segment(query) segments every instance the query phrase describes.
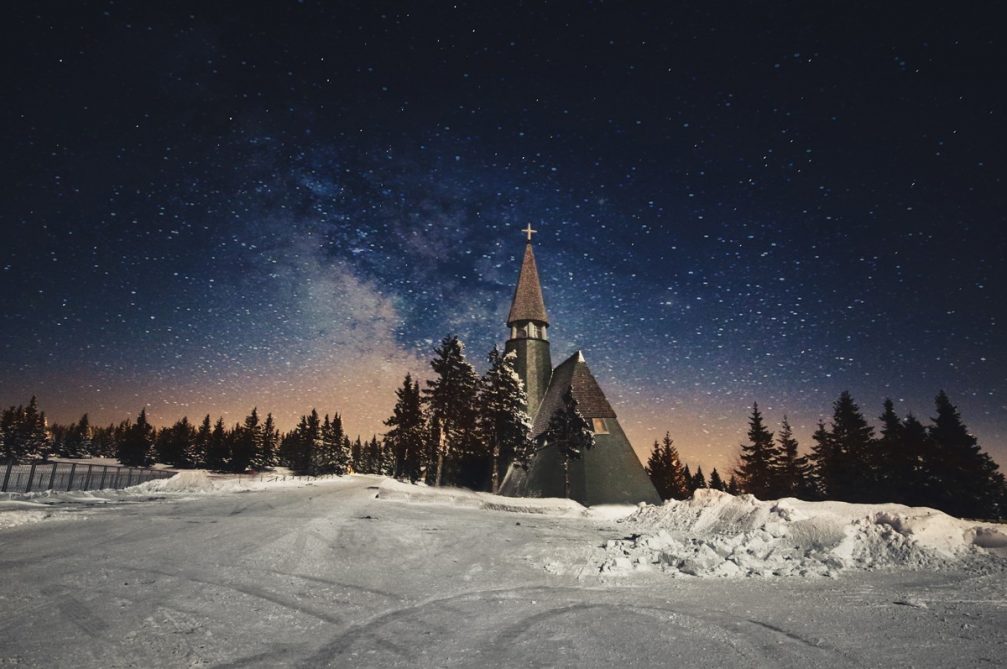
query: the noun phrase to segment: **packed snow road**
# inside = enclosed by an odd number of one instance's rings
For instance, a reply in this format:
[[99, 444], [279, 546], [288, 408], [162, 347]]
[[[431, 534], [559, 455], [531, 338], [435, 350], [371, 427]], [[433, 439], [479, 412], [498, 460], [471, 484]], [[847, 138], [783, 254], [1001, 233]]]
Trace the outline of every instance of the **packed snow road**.
[[597, 569], [607, 541], [626, 537], [625, 527], [601, 515], [589, 518], [558, 514], [530, 514], [376, 498], [378, 479], [355, 477], [299, 487], [204, 496], [125, 499], [78, 513], [88, 518], [38, 522], [0, 530], [0, 665], [134, 667], [317, 667], [490, 667], [729, 666], [733, 667], [1002, 666], [1007, 662], [1007, 580], [1002, 569], [844, 573], [837, 578], [674, 579], [659, 573], [612, 578]]

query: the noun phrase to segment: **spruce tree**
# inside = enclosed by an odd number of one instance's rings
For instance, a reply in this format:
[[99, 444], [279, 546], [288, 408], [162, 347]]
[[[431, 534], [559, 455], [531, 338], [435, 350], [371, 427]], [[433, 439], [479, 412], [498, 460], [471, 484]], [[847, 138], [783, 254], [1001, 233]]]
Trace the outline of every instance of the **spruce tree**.
[[481, 439], [489, 445], [489, 490], [497, 494], [502, 476], [512, 462], [526, 468], [535, 445], [530, 438], [531, 420], [527, 413], [527, 398], [522, 381], [514, 369], [516, 355], [513, 351], [503, 356], [495, 346], [488, 356], [490, 367], [481, 381], [479, 397], [479, 423]]
[[730, 478], [725, 491], [732, 495], [736, 495], [740, 494], [740, 486], [736, 476], [733, 473]]
[[210, 447], [212, 431], [210, 414], [206, 414], [199, 427], [190, 452], [189, 458], [196, 467], [207, 467], [207, 454]]
[[879, 501], [884, 501], [905, 503], [910, 497], [910, 490], [916, 477], [915, 470], [914, 454], [908, 451], [905, 435], [905, 426], [894, 410], [894, 402], [889, 398], [885, 398], [883, 405], [883, 412], [879, 418], [881, 422], [880, 435], [876, 442], [874, 463], [875, 469], [873, 480], [876, 490], [875, 498]]
[[687, 492], [686, 497], [690, 497], [695, 490], [693, 486], [694, 478], [688, 465], [685, 465], [683, 469], [683, 474], [686, 484], [686, 488]]
[[910, 412], [902, 422], [900, 433], [902, 461], [899, 472], [905, 471], [908, 477], [900, 486], [902, 493], [899, 502], [912, 506], [938, 506], [936, 501], [943, 492], [941, 478], [942, 464], [938, 457], [934, 443], [926, 427]]
[[393, 409], [393, 415], [384, 421], [391, 429], [385, 434], [385, 441], [393, 455], [392, 476], [414, 482], [418, 480], [421, 474], [422, 457], [427, 438], [427, 432], [421, 404], [421, 395], [418, 383], [407, 372], [402, 387], [396, 390], [396, 403]]
[[141, 467], [149, 465], [153, 460], [153, 451], [155, 431], [148, 421], [145, 406], [141, 411], [136, 421], [127, 430], [120, 445], [118, 459], [124, 466]]
[[32, 396], [27, 407], [25, 408], [20, 427], [18, 448], [20, 452], [18, 459], [31, 459], [40, 458], [45, 460], [49, 457], [51, 450], [51, 444], [47, 429], [45, 414], [38, 407], [37, 398]]
[[844, 391], [834, 405], [834, 415], [830, 434], [838, 460], [837, 465], [836, 478], [833, 483], [833, 499], [854, 502], [871, 502], [875, 477], [873, 428], [869, 425], [848, 391]]
[[90, 454], [91, 448], [91, 428], [89, 422], [88, 413], [83, 414], [78, 422], [70, 425], [66, 432], [64, 440], [63, 453], [66, 457], [73, 458], [81, 458], [86, 457]]
[[706, 479], [703, 473], [701, 465], [697, 467], [696, 473], [692, 479], [692, 491], [694, 492], [700, 489], [704, 489], [708, 487]]
[[351, 458], [352, 468], [355, 473], [364, 473], [365, 463], [365, 450], [359, 434], [352, 443], [350, 450], [351, 454]]
[[246, 471], [255, 458], [257, 454], [261, 452], [263, 436], [262, 426], [257, 411], [254, 406], [250, 413], [245, 419], [243, 425], [236, 426], [232, 436], [232, 446], [230, 456], [230, 470], [237, 472], [242, 472]]
[[479, 384], [479, 378], [471, 364], [465, 359], [464, 346], [456, 336], [444, 337], [436, 352], [431, 364], [435, 377], [428, 381], [424, 394], [430, 417], [437, 425], [439, 439], [433, 475], [433, 484], [469, 484], [482, 478], [486, 468], [481, 466], [476, 439], [477, 408], [476, 403]]
[[816, 431], [812, 434], [813, 445], [809, 459], [812, 466], [812, 482], [815, 499], [827, 499], [832, 495], [838, 471], [836, 450], [834, 446], [832, 438], [823, 421], [819, 420]]
[[723, 481], [717, 469], [715, 467], [711, 473], [709, 481], [709, 488], [723, 492], [726, 491], [726, 486]]
[[678, 452], [668, 432], [661, 443], [655, 441], [645, 469], [661, 498], [665, 500], [672, 499], [686, 499], [689, 495], [689, 481], [686, 480], [685, 471], [682, 466]]
[[276, 428], [274, 419], [271, 413], [268, 413], [263, 425], [261, 445], [253, 461], [253, 467], [258, 471], [269, 469], [275, 466], [277, 454], [280, 438], [278, 429]]
[[560, 456], [563, 464], [565, 498], [571, 498], [570, 462], [581, 458], [584, 451], [594, 447], [594, 435], [589, 424], [579, 411], [578, 404], [571, 391], [567, 390], [562, 399], [561, 404], [550, 417], [547, 429], [542, 436], [545, 446], [555, 446]]
[[809, 463], [807, 457], [799, 455], [799, 444], [793, 433], [792, 428], [786, 416], [784, 416], [777, 437], [779, 445], [777, 462], [775, 466], [775, 492], [777, 496], [789, 496], [807, 499], [813, 497], [814, 491]]
[[938, 508], [956, 516], [978, 518], [995, 518], [1000, 516], [1004, 487], [1004, 477], [998, 470], [998, 466], [979, 446], [976, 437], [970, 433], [962, 420], [958, 410], [951, 402], [942, 389], [935, 399], [937, 414], [928, 433], [941, 463], [940, 482], [943, 493], [938, 499]]
[[215, 424], [211, 433], [206, 456], [206, 468], [217, 471], [222, 470], [227, 464], [229, 457], [229, 448], [228, 439], [224, 423], [223, 418], [219, 417]]
[[776, 465], [779, 460], [779, 454], [773, 439], [773, 435], [765, 426], [758, 405], [754, 402], [749, 422], [749, 429], [747, 434], [749, 442], [741, 445], [741, 464], [735, 473], [744, 491], [753, 495], [760, 499], [771, 499], [777, 496], [775, 487]]

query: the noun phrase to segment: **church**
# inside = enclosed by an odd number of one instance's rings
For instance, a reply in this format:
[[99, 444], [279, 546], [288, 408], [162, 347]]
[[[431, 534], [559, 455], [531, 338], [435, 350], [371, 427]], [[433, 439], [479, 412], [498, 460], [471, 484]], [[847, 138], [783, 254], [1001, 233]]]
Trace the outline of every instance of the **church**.
[[[527, 241], [507, 322], [510, 333], [504, 351], [516, 353], [516, 370], [526, 389], [529, 414], [533, 419], [532, 436], [538, 441], [547, 428], [551, 415], [561, 405], [565, 392], [571, 392], [582, 415], [593, 428], [595, 445], [571, 463], [571, 498], [586, 505], [648, 502], [660, 505], [661, 500], [619, 423], [615, 412], [589, 368], [582, 352], [578, 351], [553, 369], [550, 350], [549, 323], [531, 240], [533, 232], [530, 225], [525, 230]], [[503, 495], [527, 497], [563, 497], [565, 492], [562, 459], [555, 446], [540, 445], [526, 468], [511, 466], [501, 488]]]

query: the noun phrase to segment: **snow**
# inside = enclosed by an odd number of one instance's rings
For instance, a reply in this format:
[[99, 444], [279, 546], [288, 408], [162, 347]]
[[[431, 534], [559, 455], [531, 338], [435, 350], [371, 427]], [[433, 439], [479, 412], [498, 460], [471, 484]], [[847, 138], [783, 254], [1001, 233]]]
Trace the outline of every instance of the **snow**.
[[621, 521], [629, 537], [607, 541], [600, 571], [613, 575], [655, 571], [675, 576], [722, 577], [757, 576], [834, 576], [845, 570], [908, 568], [946, 568], [1003, 553], [1001, 549], [1007, 545], [1007, 526], [961, 520], [932, 509], [907, 507], [895, 504], [872, 505], [835, 502], [806, 502], [791, 498], [763, 502], [750, 495], [735, 496], [704, 488], [687, 501], [670, 500], [660, 507], [646, 506]]
[[[250, 480], [189, 473], [162, 488], [10, 499], [9, 513], [61, 511], [84, 518], [83, 522], [35, 522], [0, 530], [0, 663], [27, 666], [333, 666], [376, 667], [569, 666], [583, 668], [621, 666], [724, 666], [739, 667], [976, 666], [1002, 663], [1007, 651], [1007, 581], [1004, 562], [948, 561], [942, 569], [841, 572], [834, 578], [673, 578], [658, 569], [617, 576], [599, 571], [610, 542], [649, 525], [666, 522], [673, 506], [581, 509], [563, 500], [501, 500], [491, 495], [407, 485], [368, 475], [311, 481]], [[692, 509], [693, 524], [706, 533], [766, 525], [752, 500], [737, 499], [734, 512]], [[994, 526], [975, 532], [976, 550], [992, 550], [1004, 538]], [[949, 546], [936, 521], [916, 525], [928, 545]]]

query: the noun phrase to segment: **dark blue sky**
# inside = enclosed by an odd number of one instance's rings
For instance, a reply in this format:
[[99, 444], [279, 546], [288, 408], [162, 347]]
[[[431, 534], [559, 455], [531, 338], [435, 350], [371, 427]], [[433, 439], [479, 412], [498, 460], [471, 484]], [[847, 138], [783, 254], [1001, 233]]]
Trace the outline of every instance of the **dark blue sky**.
[[532, 221], [557, 360], [581, 347], [641, 452], [655, 435], [669, 429], [689, 460], [725, 466], [733, 456], [752, 400], [775, 422], [787, 412], [804, 440], [841, 390], [849, 389], [873, 418], [890, 395], [900, 411], [929, 416], [936, 391], [945, 387], [984, 446], [1007, 461], [1005, 164], [1007, 54], [992, 3], [970, 6], [768, 3], [665, 7], [603, 3], [463, 3], [423, 4], [277, 2], [158, 8], [142, 3], [41, 4], [12, 7], [4, 24], [3, 184], [0, 256], [0, 403], [22, 403], [33, 392], [59, 421], [87, 412], [107, 422], [148, 406], [159, 421], [212, 412], [236, 420], [253, 405], [274, 410], [285, 425], [311, 406], [342, 413], [350, 430], [379, 431], [404, 371], [423, 371], [433, 342], [450, 332], [463, 336], [476, 363], [506, 335], [502, 324], [522, 249], [521, 227]]

